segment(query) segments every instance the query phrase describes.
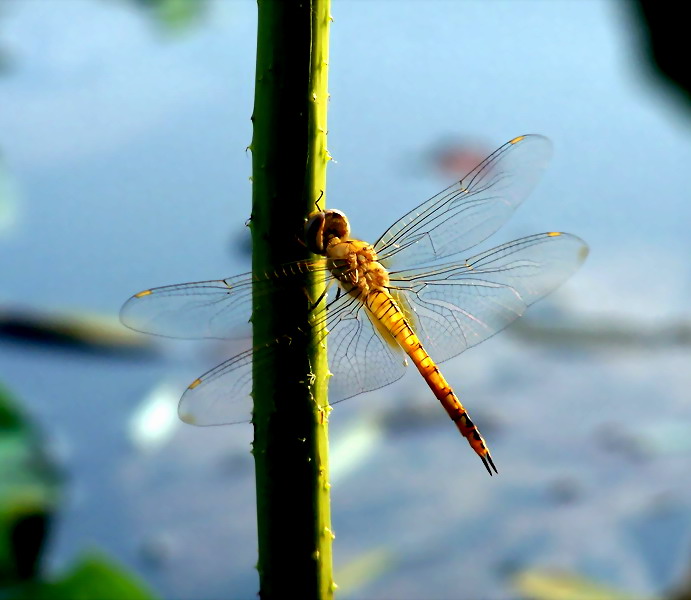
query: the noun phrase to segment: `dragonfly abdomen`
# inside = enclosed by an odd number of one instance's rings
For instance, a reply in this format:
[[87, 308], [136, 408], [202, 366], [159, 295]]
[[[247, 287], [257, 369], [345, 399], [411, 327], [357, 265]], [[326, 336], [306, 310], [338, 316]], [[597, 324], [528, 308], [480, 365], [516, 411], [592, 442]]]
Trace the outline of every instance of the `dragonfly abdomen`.
[[466, 410], [442, 374], [434, 361], [426, 351], [395, 299], [385, 289], [371, 290], [367, 296], [366, 305], [376, 319], [395, 339], [410, 358], [459, 430], [482, 460], [488, 472], [492, 475], [492, 469], [497, 472], [486, 444], [477, 427], [470, 418]]

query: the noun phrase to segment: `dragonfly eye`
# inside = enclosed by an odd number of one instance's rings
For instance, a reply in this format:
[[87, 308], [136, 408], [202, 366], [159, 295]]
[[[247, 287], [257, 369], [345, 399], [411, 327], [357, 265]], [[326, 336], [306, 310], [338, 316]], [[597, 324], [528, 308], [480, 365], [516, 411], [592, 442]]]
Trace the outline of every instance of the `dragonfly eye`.
[[325, 218], [324, 233], [324, 237], [327, 242], [333, 237], [337, 237], [342, 240], [348, 240], [350, 236], [350, 227], [348, 219], [344, 213], [335, 209], [330, 209], [325, 211], [324, 212]]
[[333, 209], [312, 213], [305, 224], [305, 243], [310, 250], [316, 254], [323, 255], [330, 240], [335, 237], [344, 240], [348, 239], [350, 235], [350, 229], [348, 220], [343, 212]]
[[307, 220], [304, 227], [304, 241], [308, 249], [315, 254], [324, 255], [324, 236], [325, 214], [320, 211], [311, 215]]

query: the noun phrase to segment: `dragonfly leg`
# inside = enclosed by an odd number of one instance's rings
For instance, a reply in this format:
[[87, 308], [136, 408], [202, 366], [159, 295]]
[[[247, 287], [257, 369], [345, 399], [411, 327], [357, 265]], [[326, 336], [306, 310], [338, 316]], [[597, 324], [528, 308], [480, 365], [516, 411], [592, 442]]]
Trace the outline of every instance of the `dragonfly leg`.
[[327, 293], [327, 289], [326, 287], [315, 302], [311, 302], [311, 298], [310, 300], [308, 296], [308, 300], [310, 301], [310, 306], [308, 310], [310, 313], [315, 310], [320, 303], [325, 297]]
[[[307, 298], [310, 305], [308, 311], [311, 313], [318, 307], [321, 302], [326, 296], [330, 286], [334, 284], [334, 280], [329, 280], [325, 288], [316, 301], [313, 302], [307, 290], [305, 290], [305, 294]], [[337, 298], [340, 297], [340, 287], [337, 287]]]

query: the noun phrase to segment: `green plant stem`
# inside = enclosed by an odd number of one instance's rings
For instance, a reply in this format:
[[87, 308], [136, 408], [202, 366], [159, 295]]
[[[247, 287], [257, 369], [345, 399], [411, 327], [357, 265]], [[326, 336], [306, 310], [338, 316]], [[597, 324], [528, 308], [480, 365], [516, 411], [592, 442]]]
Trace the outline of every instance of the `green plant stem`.
[[[307, 335], [289, 333], [311, 320], [310, 303], [321, 297], [323, 282], [314, 274], [306, 274], [302, 285], [290, 291], [277, 289], [273, 298], [255, 296], [253, 310], [254, 343], [256, 348], [278, 338], [285, 341], [274, 345], [270, 364], [254, 364], [254, 453], [256, 469], [260, 592], [260, 598], [333, 598], [333, 590], [328, 471], [327, 411], [317, 408], [326, 405], [327, 364], [325, 344], [314, 343], [320, 333], [304, 326]], [[259, 0], [256, 87], [253, 120], [253, 204], [251, 224], [253, 237], [253, 271], [257, 275], [279, 271], [281, 263], [312, 258], [300, 243], [305, 216], [315, 210], [315, 200], [324, 207], [326, 164], [329, 158], [326, 149], [327, 72], [329, 23], [329, 0]]]

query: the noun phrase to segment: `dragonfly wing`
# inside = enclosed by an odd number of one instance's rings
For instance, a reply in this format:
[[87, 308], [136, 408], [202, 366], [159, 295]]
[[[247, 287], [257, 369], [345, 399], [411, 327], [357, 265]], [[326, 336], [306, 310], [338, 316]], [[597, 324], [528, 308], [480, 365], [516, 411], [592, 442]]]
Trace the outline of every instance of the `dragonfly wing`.
[[339, 298], [340, 305], [330, 309], [327, 325], [329, 332], [327, 339], [327, 347], [329, 367], [332, 377], [329, 381], [329, 402], [333, 404], [361, 393], [383, 387], [401, 378], [406, 371], [405, 354], [390, 334], [373, 323], [371, 314], [358, 299], [346, 295]]
[[[369, 319], [363, 305], [350, 295], [342, 295], [331, 302], [324, 322], [329, 332], [327, 339], [329, 367], [333, 376], [329, 381], [329, 402], [335, 403], [360, 393], [384, 386], [400, 378], [405, 372], [404, 354], [398, 345], [386, 334], [380, 336]], [[243, 352], [209, 371], [190, 384], [180, 400], [179, 415], [183, 421], [200, 426], [240, 423], [251, 419], [252, 404], [251, 400], [253, 361], [269, 364], [271, 356], [279, 344], [291, 342], [287, 337], [256, 349]]]
[[[178, 412], [180, 419], [188, 423], [201, 426], [229, 424], [248, 422], [252, 414], [252, 376], [253, 350], [249, 349], [231, 358], [206, 373], [191, 383], [185, 391], [179, 403]], [[260, 360], [263, 354], [268, 351], [267, 347], [263, 347], [256, 352]]]
[[135, 330], [151, 334], [175, 338], [198, 339], [204, 338], [235, 339], [251, 336], [250, 318], [252, 307], [253, 283], [255, 295], [295, 286], [299, 277], [310, 271], [326, 271], [325, 260], [285, 264], [279, 272], [258, 276], [248, 273], [220, 280], [181, 284], [155, 288], [141, 292], [131, 297], [121, 309], [120, 318], [123, 324]]
[[446, 360], [492, 336], [524, 313], [527, 307], [560, 286], [579, 266], [588, 255], [588, 247], [579, 237], [563, 233], [544, 233], [516, 240], [479, 254], [462, 263], [442, 265], [390, 273], [392, 290], [408, 314], [419, 337], [432, 357], [438, 362]]
[[534, 188], [552, 153], [552, 144], [547, 138], [537, 135], [525, 135], [514, 139], [499, 148], [462, 179], [408, 213], [390, 227], [379, 239], [374, 246], [382, 264], [390, 270], [433, 261], [461, 252], [482, 242], [504, 224], [516, 208]]

